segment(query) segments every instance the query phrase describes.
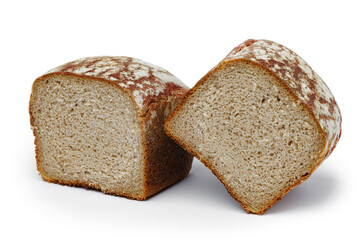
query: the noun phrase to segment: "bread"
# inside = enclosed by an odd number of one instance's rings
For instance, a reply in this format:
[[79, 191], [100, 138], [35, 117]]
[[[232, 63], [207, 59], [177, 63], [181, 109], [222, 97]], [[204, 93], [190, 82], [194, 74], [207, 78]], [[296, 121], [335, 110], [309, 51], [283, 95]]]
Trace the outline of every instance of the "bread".
[[192, 164], [192, 156], [174, 143], [164, 132], [163, 126], [166, 118], [179, 102], [188, 90], [184, 84], [166, 70], [134, 58], [126, 57], [91, 57], [74, 61], [55, 68], [44, 75], [36, 79], [33, 85], [30, 103], [30, 116], [32, 129], [35, 137], [37, 168], [44, 180], [50, 182], [96, 189], [112, 194], [139, 200], [143, 200], [187, 176]]
[[304, 60], [291, 50], [277, 43], [266, 40], [248, 40], [234, 49], [190, 90], [182, 101], [170, 115], [165, 124], [166, 133], [204, 163], [219, 178], [233, 198], [237, 200], [247, 212], [262, 214], [297, 185], [308, 178], [319, 164], [333, 151], [341, 135], [341, 115], [332, 93], [323, 81]]

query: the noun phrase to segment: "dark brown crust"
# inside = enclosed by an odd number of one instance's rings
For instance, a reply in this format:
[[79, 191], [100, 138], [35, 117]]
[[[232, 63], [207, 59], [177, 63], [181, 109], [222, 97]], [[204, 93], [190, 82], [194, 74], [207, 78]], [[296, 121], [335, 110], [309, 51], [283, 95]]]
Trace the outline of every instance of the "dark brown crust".
[[[186, 103], [187, 101], [207, 79], [210, 76], [215, 72], [225, 67], [228, 63], [235, 62], [246, 62], [257, 65], [272, 75], [284, 88], [288, 90], [291, 95], [298, 99], [298, 98], [282, 80], [274, 74], [271, 70], [260, 64], [256, 62], [244, 59], [235, 59], [222, 62], [210, 71], [199, 81], [195, 85], [186, 95], [171, 114], [170, 114], [165, 123], [165, 130], [166, 134], [172, 138], [175, 142], [181, 146], [201, 161], [205, 166], [209, 168], [218, 179], [222, 182], [229, 193], [232, 197], [240, 203], [243, 209], [249, 213], [262, 214], [285, 196], [290, 190], [294, 188], [302, 182], [309, 178], [315, 170], [321, 163], [326, 157], [322, 157], [317, 160], [315, 165], [309, 172], [306, 176], [302, 176], [298, 181], [293, 184], [289, 186], [274, 199], [274, 201], [270, 202], [265, 208], [258, 211], [251, 211], [244, 201], [236, 196], [227, 185], [226, 182], [216, 170], [216, 169], [211, 166], [206, 158], [199, 153], [198, 153], [184, 142], [179, 139], [171, 133], [170, 122], [178, 112], [180, 112], [182, 108]], [[320, 133], [325, 143], [326, 141], [325, 136], [319, 124], [314, 115], [307, 105], [301, 102], [303, 106], [309, 113], [317, 124]], [[324, 143], [323, 152], [325, 151], [325, 145]]]
[[147, 160], [145, 167], [145, 184], [146, 188], [145, 196], [150, 196], [180, 180], [187, 176], [191, 168], [193, 156], [180, 147], [170, 138], [165, 133], [164, 128], [164, 124], [167, 117], [167, 112], [169, 112], [175, 107], [174, 100], [168, 101], [163, 100], [151, 105], [151, 106], [147, 114], [142, 120], [143, 132], [146, 132], [144, 141], [145, 143], [145, 152]]
[[[141, 131], [143, 147], [143, 153], [145, 165], [144, 172], [144, 193], [140, 196], [132, 196], [119, 192], [105, 190], [100, 188], [100, 186], [90, 184], [85, 182], [71, 181], [64, 181], [60, 179], [55, 179], [48, 176], [41, 166], [41, 161], [38, 138], [35, 130], [33, 130], [35, 149], [35, 154], [37, 166], [37, 169], [44, 180], [51, 183], [56, 183], [64, 185], [84, 187], [85, 188], [99, 190], [105, 193], [125, 197], [131, 199], [144, 200], [148, 197], [157, 193], [186, 177], [190, 171], [193, 157], [178, 146], [169, 138], [163, 133], [162, 139], [165, 144], [170, 146], [167, 152], [175, 151], [174, 157], [172, 162], [174, 167], [174, 161], [177, 160], [185, 165], [173, 175], [167, 175], [159, 180], [159, 176], [150, 173], [154, 171], [153, 167], [166, 167], [163, 165], [154, 165], [160, 154], [153, 153], [152, 148], [154, 147], [148, 142], [150, 131], [149, 133], [149, 128], [145, 128], [146, 125], [151, 113], [150, 111], [145, 112], [145, 117], [143, 111], [138, 108], [139, 124]], [[29, 110], [31, 127], [34, 125], [34, 119], [31, 112], [33, 99], [34, 88], [37, 82], [49, 77], [58, 76], [70, 76], [82, 78], [82, 79], [92, 81], [100, 81], [109, 83], [129, 95], [135, 105], [133, 106], [138, 106], [136, 103], [133, 95], [113, 81], [101, 78], [90, 76], [84, 76], [80, 74], [76, 74], [67, 72], [55, 72], [46, 74], [36, 79], [33, 84], [29, 104]], [[150, 104], [149, 105], [149, 109], [153, 109], [159, 112], [162, 110], [161, 106], [165, 105], [165, 100], [160, 98]], [[161, 127], [158, 125], [155, 126], [159, 129], [163, 129], [164, 118], [162, 121], [161, 119], [155, 124], [162, 124]], [[161, 185], [152, 186], [153, 182], [157, 183], [161, 182]], [[169, 104], [174, 101], [176, 101], [176, 97], [169, 100]], [[162, 164], [166, 164], [164, 156]], [[176, 159], [177, 156], [181, 159]]]

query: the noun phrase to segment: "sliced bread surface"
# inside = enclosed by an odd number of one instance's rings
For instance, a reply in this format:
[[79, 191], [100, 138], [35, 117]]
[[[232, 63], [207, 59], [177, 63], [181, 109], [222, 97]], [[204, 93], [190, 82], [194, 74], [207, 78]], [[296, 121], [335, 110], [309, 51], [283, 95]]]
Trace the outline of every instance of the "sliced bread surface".
[[233, 197], [238, 200], [246, 211], [261, 214], [283, 197], [287, 192], [309, 177], [318, 165], [331, 153], [340, 137], [341, 127], [341, 117], [339, 109], [330, 91], [318, 75], [295, 53], [282, 45], [266, 40], [249, 40], [234, 49], [231, 53], [195, 85], [165, 122], [166, 133], [204, 163], [222, 182]]
[[166, 118], [179, 102], [188, 89], [185, 85], [166, 70], [134, 58], [124, 57], [91, 57], [68, 63], [54, 69], [39, 78], [34, 82], [30, 101], [30, 119], [35, 138], [37, 167], [44, 180], [62, 184], [80, 186], [97, 189], [107, 193], [123, 196], [134, 199], [142, 200], [158, 192], [185, 177], [191, 169], [192, 156], [178, 146], [164, 134], [163, 126]]

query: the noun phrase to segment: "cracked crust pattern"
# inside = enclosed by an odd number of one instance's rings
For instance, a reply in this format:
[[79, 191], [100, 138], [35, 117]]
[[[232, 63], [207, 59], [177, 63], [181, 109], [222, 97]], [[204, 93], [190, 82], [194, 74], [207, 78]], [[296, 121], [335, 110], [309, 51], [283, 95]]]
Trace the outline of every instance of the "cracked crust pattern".
[[83, 76], [88, 76], [100, 78], [112, 81], [131, 94], [139, 107], [144, 113], [148, 109], [150, 104], [160, 98], [170, 96], [182, 96], [188, 91], [188, 87], [180, 80], [164, 69], [154, 65], [135, 58], [120, 56], [103, 56], [101, 57], [91, 57], [79, 59], [62, 65], [47, 72], [46, 74], [57, 73], [70, 73]]
[[327, 144], [323, 152], [324, 159], [328, 157], [335, 147], [341, 135], [341, 125], [342, 117], [338, 106], [332, 93], [325, 83], [317, 73], [299, 56], [293, 51], [280, 44], [267, 40], [257, 40], [249, 39], [232, 50], [225, 58], [222, 62], [241, 59], [249, 60], [256, 63], [269, 70], [280, 79], [311, 112], [320, 126], [326, 139]]

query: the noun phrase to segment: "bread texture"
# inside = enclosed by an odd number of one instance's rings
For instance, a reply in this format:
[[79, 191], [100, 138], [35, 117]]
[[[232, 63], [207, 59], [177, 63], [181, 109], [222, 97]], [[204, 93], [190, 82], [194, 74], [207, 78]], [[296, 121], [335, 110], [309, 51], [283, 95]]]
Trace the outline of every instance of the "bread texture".
[[165, 124], [166, 133], [207, 166], [225, 186], [232, 197], [239, 201], [244, 209], [250, 213], [262, 214], [289, 192], [293, 188], [308, 178], [324, 159], [328, 157], [335, 147], [341, 135], [341, 116], [339, 108], [331, 92], [324, 82], [304, 60], [291, 50], [277, 43], [266, 40], [255, 40], [249, 39], [235, 48], [216, 66], [211, 70], [190, 90], [182, 101], [170, 115]]
[[180, 101], [189, 88], [166, 70], [138, 59], [127, 57], [90, 57], [68, 63], [51, 70], [44, 75], [36, 79], [33, 85], [30, 100], [30, 120], [35, 139], [37, 169], [45, 181], [67, 185], [97, 189], [103, 192], [139, 200], [143, 200], [186, 177], [191, 168], [192, 156], [180, 147], [164, 133], [164, 123], [168, 115]]

